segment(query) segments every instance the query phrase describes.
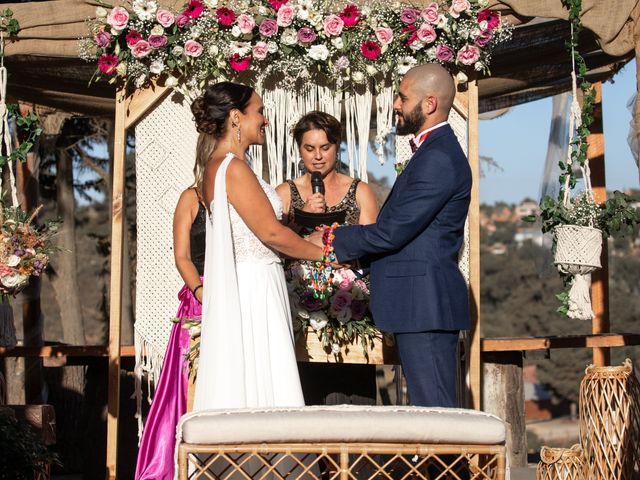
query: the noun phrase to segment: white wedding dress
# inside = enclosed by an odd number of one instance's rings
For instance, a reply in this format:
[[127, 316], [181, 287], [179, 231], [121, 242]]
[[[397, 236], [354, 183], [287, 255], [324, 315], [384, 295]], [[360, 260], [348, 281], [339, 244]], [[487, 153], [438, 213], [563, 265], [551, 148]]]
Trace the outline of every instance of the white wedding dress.
[[[292, 407], [305, 405], [296, 362], [290, 309], [282, 262], [278, 254], [261, 242], [247, 226], [227, 199], [226, 184], [226, 170], [234, 155], [228, 153], [216, 174], [214, 199], [211, 206], [212, 215], [207, 223], [201, 342], [193, 410], [269, 407]], [[275, 189], [258, 178], [277, 216], [281, 219], [283, 207]]]

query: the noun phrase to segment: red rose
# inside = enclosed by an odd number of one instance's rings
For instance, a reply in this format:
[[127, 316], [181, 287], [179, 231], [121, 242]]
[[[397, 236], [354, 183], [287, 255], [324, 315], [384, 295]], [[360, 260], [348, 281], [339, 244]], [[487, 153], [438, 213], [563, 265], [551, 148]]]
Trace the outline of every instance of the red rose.
[[375, 60], [379, 57], [381, 53], [381, 49], [380, 45], [376, 42], [371, 40], [369, 40], [362, 43], [361, 48], [362, 55], [366, 58], [370, 60]]
[[408, 26], [403, 28], [400, 33], [402, 34], [407, 33], [407, 38], [405, 42], [408, 46], [415, 42], [418, 37], [417, 34], [417, 27], [414, 25], [410, 25]]
[[113, 54], [103, 54], [98, 60], [98, 67], [101, 72], [108, 75], [115, 73], [117, 65], [118, 65], [119, 61], [117, 56]]
[[278, 11], [284, 4], [288, 3], [289, 0], [268, 0], [269, 5], [275, 10]]
[[201, 15], [203, 11], [203, 7], [202, 3], [198, 0], [190, 0], [189, 4], [183, 13], [184, 15], [193, 19], [197, 18]]
[[246, 71], [250, 66], [251, 60], [251, 56], [240, 57], [239, 53], [235, 53], [229, 60], [231, 68], [238, 72]]
[[359, 20], [360, 12], [358, 9], [357, 5], [353, 4], [348, 4], [345, 8], [338, 16], [343, 20], [345, 27], [352, 27], [356, 25]]
[[127, 45], [129, 46], [133, 46], [139, 42], [142, 38], [141, 34], [136, 31], [132, 30], [127, 33], [125, 37]]
[[234, 11], [230, 9], [225, 7], [221, 7], [216, 10], [216, 14], [219, 24], [225, 27], [229, 27], [235, 22], [236, 18]]

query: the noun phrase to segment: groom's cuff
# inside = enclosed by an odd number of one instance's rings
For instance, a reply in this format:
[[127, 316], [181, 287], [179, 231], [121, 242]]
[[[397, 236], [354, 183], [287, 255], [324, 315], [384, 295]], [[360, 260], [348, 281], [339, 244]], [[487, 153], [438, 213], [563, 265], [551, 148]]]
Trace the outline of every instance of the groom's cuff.
[[333, 243], [333, 247], [338, 261], [344, 263], [359, 257], [357, 253], [353, 251], [354, 249], [349, 246], [353, 245], [353, 233], [356, 233], [357, 226], [345, 226], [337, 228], [334, 233], [335, 237]]

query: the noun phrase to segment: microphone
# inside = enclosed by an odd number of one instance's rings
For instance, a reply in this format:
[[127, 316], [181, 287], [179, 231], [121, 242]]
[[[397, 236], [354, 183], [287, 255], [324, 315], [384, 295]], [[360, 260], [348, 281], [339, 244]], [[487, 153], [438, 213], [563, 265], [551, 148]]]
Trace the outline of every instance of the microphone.
[[312, 194], [319, 193], [324, 195], [325, 191], [324, 184], [321, 173], [317, 171], [311, 172], [311, 184]]

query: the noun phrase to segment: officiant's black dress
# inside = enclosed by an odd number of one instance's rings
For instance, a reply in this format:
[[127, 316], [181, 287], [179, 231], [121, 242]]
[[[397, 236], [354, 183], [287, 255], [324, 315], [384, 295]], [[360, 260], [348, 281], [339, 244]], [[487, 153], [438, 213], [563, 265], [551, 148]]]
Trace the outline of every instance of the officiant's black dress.
[[[376, 383], [376, 370], [375, 365], [298, 362], [304, 398], [306, 405], [327, 405], [348, 404], [375, 405], [377, 392]], [[360, 213], [360, 209], [356, 201], [356, 192], [360, 179], [354, 179], [346, 195], [338, 204], [327, 208], [327, 213], [346, 211], [345, 223], [349, 225], [358, 224]], [[291, 193], [291, 198], [288, 216], [291, 221], [294, 216], [294, 209], [300, 209], [304, 208], [304, 202], [293, 180], [287, 180]]]

